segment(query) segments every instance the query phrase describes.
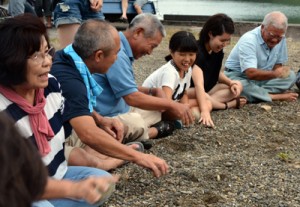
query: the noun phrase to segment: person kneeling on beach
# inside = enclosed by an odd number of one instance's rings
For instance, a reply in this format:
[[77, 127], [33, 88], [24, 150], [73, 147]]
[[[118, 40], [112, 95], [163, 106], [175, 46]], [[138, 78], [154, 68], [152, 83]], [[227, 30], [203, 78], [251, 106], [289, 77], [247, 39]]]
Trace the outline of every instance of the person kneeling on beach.
[[295, 73], [288, 67], [283, 64], [287, 62], [288, 58], [287, 48], [285, 35], [288, 27], [287, 18], [283, 13], [276, 11], [267, 14], [264, 18], [262, 25], [244, 34], [239, 40], [231, 52], [225, 64], [225, 75], [232, 79], [241, 81], [243, 88], [241, 95], [246, 97], [248, 101], [252, 103], [259, 102], [269, 102], [278, 100], [281, 101], [297, 101], [298, 94], [288, 90], [294, 85], [296, 78]]

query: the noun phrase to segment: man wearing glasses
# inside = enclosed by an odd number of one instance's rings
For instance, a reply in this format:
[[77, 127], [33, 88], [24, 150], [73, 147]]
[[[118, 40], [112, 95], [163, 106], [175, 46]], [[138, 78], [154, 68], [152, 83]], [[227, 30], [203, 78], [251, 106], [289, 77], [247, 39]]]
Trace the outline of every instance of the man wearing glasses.
[[246, 96], [249, 102], [255, 103], [264, 101], [269, 102], [277, 100], [284, 101], [296, 101], [299, 94], [289, 91], [288, 91], [293, 85], [296, 79], [294, 71], [289, 69], [291, 68], [284, 65], [288, 59], [286, 40], [285, 36], [288, 24], [287, 22], [287, 18], [282, 12], [275, 11], [266, 15], [261, 25], [243, 35], [232, 50], [225, 64], [225, 74], [230, 78], [236, 80], [240, 80], [243, 85], [243, 89], [242, 96]]

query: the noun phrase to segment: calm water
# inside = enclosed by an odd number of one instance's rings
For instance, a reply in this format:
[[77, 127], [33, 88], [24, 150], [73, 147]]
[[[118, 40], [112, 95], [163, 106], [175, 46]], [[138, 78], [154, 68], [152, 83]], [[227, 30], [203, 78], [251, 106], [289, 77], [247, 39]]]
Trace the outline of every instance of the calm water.
[[163, 17], [164, 14], [173, 14], [196, 15], [212, 15], [216, 13], [225, 13], [231, 17], [236, 21], [256, 21], [261, 22], [266, 13], [273, 11], [280, 11], [286, 14], [289, 20], [289, 23], [295, 23], [300, 24], [300, 0], [254, 0], [250, 1], [234, 0], [226, 1], [228, 0], [158, 0], [155, 4], [158, 9], [158, 13]]

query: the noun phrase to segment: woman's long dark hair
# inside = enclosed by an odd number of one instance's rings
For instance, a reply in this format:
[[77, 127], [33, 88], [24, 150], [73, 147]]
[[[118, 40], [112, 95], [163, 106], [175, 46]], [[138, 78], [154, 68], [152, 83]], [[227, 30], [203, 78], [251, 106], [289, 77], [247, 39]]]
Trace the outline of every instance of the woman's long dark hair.
[[233, 21], [230, 17], [225, 14], [221, 13], [211, 16], [208, 20], [207, 20], [199, 34], [199, 38], [198, 42], [200, 45], [204, 45], [206, 43], [210, 40], [209, 34], [211, 31], [212, 36], [218, 36], [224, 34], [222, 33], [233, 34], [234, 32], [234, 25]]

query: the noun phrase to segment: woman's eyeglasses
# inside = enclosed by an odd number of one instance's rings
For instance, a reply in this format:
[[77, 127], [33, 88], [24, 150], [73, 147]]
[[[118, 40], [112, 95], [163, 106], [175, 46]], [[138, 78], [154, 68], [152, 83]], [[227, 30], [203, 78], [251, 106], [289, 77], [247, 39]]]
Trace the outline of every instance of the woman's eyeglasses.
[[36, 52], [31, 56], [29, 58], [36, 62], [38, 64], [42, 64], [47, 56], [48, 59], [49, 58], [51, 58], [52, 61], [52, 57], [53, 59], [55, 53], [55, 49], [54, 47], [50, 47], [47, 51], [43, 52], [37, 51], [39, 52]]

